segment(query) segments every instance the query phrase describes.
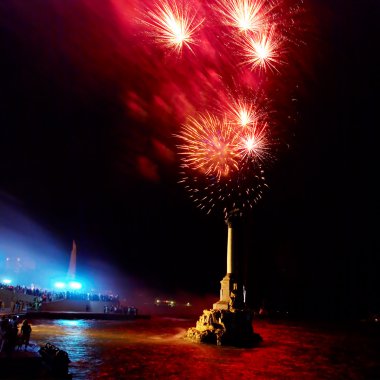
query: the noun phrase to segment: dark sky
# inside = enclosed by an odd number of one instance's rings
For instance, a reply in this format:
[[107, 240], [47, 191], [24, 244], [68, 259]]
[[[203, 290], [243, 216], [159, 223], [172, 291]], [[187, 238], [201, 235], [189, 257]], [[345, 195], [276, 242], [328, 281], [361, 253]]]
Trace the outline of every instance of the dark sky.
[[[3, 203], [11, 203], [56, 235], [71, 248], [71, 240], [76, 239], [81, 264], [96, 256], [115, 265], [126, 275], [142, 279], [146, 284], [168, 293], [182, 290], [199, 294], [219, 293], [219, 281], [224, 276], [227, 230], [221, 215], [207, 215], [194, 207], [180, 183], [176, 142], [173, 136], [187, 111], [199, 106], [204, 76], [219, 70], [222, 77], [229, 78], [230, 62], [221, 60], [219, 69], [210, 59], [217, 45], [201, 58], [185, 52], [180, 63], [166, 54], [137, 29], [143, 26], [133, 22], [139, 2], [65, 1], [50, 0], [22, 1], [3, 0], [0, 4], [0, 191]], [[376, 84], [379, 6], [376, 0], [326, 1], [305, 2], [310, 12], [296, 20], [296, 36], [307, 43], [300, 43], [284, 73], [270, 78], [265, 89], [279, 108], [277, 115], [278, 137], [289, 149], [279, 149], [276, 160], [267, 170], [268, 190], [257, 207], [245, 215], [241, 238], [248, 286], [253, 304], [264, 302], [288, 309], [324, 314], [328, 309], [333, 316], [360, 315], [379, 308], [380, 290], [378, 275], [380, 264], [377, 234], [378, 200], [377, 116], [378, 88]], [[202, 92], [203, 101], [208, 102], [213, 97]], [[204, 62], [208, 70], [192, 68]]]

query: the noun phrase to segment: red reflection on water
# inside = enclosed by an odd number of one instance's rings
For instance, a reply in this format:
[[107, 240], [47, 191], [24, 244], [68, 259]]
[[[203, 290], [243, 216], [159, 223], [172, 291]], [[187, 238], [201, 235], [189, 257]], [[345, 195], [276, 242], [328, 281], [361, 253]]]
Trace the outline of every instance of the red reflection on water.
[[79, 321], [67, 323], [67, 321], [41, 321], [33, 326], [34, 339], [41, 345], [49, 341], [68, 352], [72, 361], [70, 371], [76, 379], [254, 379], [380, 379], [380, 366], [378, 362], [380, 352], [379, 329], [373, 331], [369, 334], [367, 330], [326, 326], [313, 326], [288, 322], [273, 322], [260, 320], [255, 322], [255, 331], [265, 339], [258, 347], [249, 349], [216, 346], [192, 343], [183, 338], [187, 328], [194, 326], [196, 318], [178, 318], [159, 316], [148, 320], [124, 321]]

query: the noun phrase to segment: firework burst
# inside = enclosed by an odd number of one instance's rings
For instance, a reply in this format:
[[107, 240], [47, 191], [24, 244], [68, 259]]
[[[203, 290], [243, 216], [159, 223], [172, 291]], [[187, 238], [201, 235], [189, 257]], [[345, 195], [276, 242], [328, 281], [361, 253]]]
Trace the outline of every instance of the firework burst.
[[270, 158], [269, 140], [267, 133], [268, 126], [265, 122], [262, 126], [258, 122], [254, 122], [253, 124], [248, 127], [243, 128], [240, 133], [240, 138], [237, 147], [237, 149], [242, 159], [250, 159], [256, 161], [264, 162]]
[[141, 21], [146, 25], [150, 27], [151, 31], [149, 32], [157, 42], [168, 48], [173, 50], [178, 53], [182, 52], [183, 46], [187, 46], [191, 50], [191, 45], [196, 42], [194, 36], [196, 31], [204, 21], [203, 19], [196, 21], [196, 12], [188, 7], [173, 1], [171, 3], [164, 1], [155, 3], [154, 7], [146, 12], [146, 17]]
[[238, 126], [245, 127], [257, 122], [262, 121], [267, 119], [268, 115], [264, 107], [259, 105], [258, 94], [253, 98], [243, 97], [234, 97], [233, 95], [229, 95], [228, 103], [227, 103], [222, 111], [226, 113], [229, 120], [233, 123]]
[[238, 43], [238, 44], [242, 50], [242, 54], [244, 58], [244, 64], [250, 65], [252, 70], [258, 69], [264, 71], [272, 70], [273, 71], [278, 71], [277, 65], [278, 66], [284, 62], [281, 58], [283, 51], [283, 38], [277, 33], [276, 28], [273, 26], [266, 30], [255, 36], [249, 35], [243, 36]]
[[222, 117], [207, 113], [188, 118], [187, 122], [183, 126], [180, 134], [176, 135], [182, 143], [178, 145], [182, 163], [182, 181], [193, 200], [202, 209], [206, 208], [209, 213], [218, 204], [223, 205], [225, 217], [231, 209], [250, 207], [261, 198], [265, 183], [263, 172], [262, 163], [270, 157], [267, 130], [267, 123], [261, 120], [264, 113], [255, 111], [255, 106], [238, 100], [234, 109]]
[[269, 139], [268, 135], [269, 131], [268, 113], [263, 106], [259, 107], [257, 99], [252, 101], [240, 99], [233, 99], [227, 106], [227, 117], [235, 127], [235, 133], [238, 135], [236, 148], [238, 152], [237, 154], [240, 158], [240, 160], [249, 158], [250, 159], [263, 162], [270, 157]]
[[236, 28], [241, 32], [245, 32], [249, 31], [254, 32], [260, 32], [265, 26], [267, 22], [267, 16], [268, 12], [263, 0], [221, 0], [217, 2], [217, 6], [216, 11], [221, 15], [223, 24]]
[[178, 137], [182, 140], [182, 144], [178, 146], [185, 166], [191, 167], [207, 176], [212, 175], [219, 179], [222, 177], [227, 177], [231, 172], [238, 169], [238, 154], [236, 148], [239, 137], [232, 125], [226, 118], [220, 118], [207, 112], [205, 115], [201, 115], [197, 118], [189, 117], [187, 122], [183, 127], [182, 133]]
[[257, 119], [257, 115], [255, 111], [254, 104], [240, 100], [232, 101], [232, 104], [228, 106], [229, 114], [231, 119], [234, 123], [243, 127], [253, 123]]
[[191, 199], [195, 203], [197, 207], [209, 213], [214, 210], [220, 208], [224, 215], [225, 220], [232, 210], [237, 209], [241, 211], [247, 208], [252, 208], [262, 198], [264, 191], [267, 186], [265, 180], [264, 171], [260, 164], [247, 161], [240, 167], [239, 171], [235, 171], [232, 176], [217, 178], [212, 175], [198, 175], [187, 165], [182, 165], [181, 179], [179, 182], [183, 184]]

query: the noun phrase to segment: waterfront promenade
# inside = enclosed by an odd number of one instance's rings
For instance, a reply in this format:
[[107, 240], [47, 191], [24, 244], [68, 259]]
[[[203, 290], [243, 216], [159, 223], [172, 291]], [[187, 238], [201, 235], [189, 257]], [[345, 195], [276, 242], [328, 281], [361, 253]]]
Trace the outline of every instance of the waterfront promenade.
[[105, 313], [84, 312], [68, 311], [25, 311], [18, 313], [11, 313], [10, 310], [5, 310], [0, 312], [0, 318], [3, 316], [13, 317], [15, 315], [19, 317], [21, 321], [24, 319], [36, 320], [45, 319], [85, 319], [108, 320], [124, 320], [145, 319], [149, 319], [151, 315], [128, 314], [111, 312]]

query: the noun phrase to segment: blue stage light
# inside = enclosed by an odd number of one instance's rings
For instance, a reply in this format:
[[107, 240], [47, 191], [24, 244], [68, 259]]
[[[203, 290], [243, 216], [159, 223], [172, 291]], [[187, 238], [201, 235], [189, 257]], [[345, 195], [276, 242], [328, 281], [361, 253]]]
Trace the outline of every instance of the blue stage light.
[[76, 289], [77, 290], [82, 288], [82, 284], [78, 282], [74, 281], [70, 282], [69, 281], [69, 285], [72, 289]]

